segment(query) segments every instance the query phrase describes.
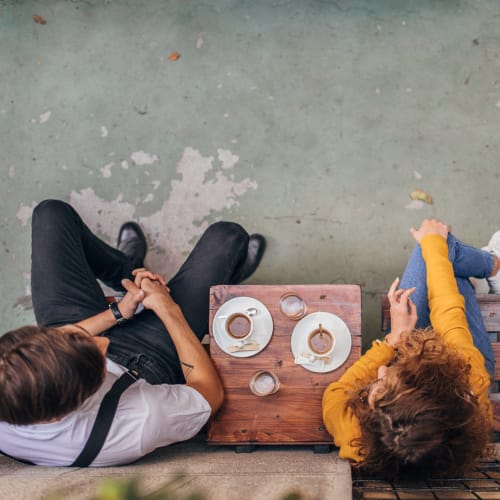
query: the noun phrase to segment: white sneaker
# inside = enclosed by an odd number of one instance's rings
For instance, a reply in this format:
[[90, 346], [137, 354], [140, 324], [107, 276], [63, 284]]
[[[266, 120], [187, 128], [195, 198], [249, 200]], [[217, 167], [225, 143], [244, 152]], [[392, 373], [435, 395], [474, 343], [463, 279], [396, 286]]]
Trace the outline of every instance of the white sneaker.
[[[494, 255], [500, 259], [500, 231], [496, 231], [492, 236], [487, 246], [482, 249]], [[486, 278], [490, 289], [490, 293], [496, 294], [500, 294], [500, 271], [494, 276]]]

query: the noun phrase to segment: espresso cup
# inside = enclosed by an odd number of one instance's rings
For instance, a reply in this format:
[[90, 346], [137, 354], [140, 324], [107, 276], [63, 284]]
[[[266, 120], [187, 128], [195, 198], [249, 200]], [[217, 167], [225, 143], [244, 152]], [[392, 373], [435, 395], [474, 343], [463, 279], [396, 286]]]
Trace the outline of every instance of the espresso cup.
[[271, 371], [264, 370], [260, 370], [255, 372], [249, 382], [249, 387], [253, 394], [260, 397], [275, 394], [278, 390], [280, 386], [280, 382], [276, 374]]
[[253, 321], [250, 315], [245, 312], [237, 312], [230, 315], [226, 318], [225, 324], [225, 328], [227, 335], [233, 339], [238, 341], [242, 341], [248, 338], [252, 334], [253, 330]]
[[335, 344], [335, 339], [333, 334], [327, 330], [320, 324], [320, 325], [309, 333], [307, 340], [307, 347], [311, 354], [315, 356], [329, 356], [332, 352], [334, 348]]

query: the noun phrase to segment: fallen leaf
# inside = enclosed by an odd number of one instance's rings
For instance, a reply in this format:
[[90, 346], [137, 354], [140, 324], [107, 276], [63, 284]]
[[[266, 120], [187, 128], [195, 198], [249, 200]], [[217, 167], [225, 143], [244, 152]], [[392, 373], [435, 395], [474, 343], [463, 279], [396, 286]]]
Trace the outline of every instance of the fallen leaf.
[[172, 52], [169, 56], [169, 60], [174, 61], [178, 60], [181, 56], [178, 52]]
[[419, 200], [424, 202], [428, 204], [433, 204], [433, 200], [432, 196], [431, 196], [422, 190], [420, 189], [416, 189], [410, 193], [410, 198], [413, 200]]
[[48, 23], [47, 22], [42, 16], [36, 14], [32, 16], [33, 20], [38, 24], [44, 25]]

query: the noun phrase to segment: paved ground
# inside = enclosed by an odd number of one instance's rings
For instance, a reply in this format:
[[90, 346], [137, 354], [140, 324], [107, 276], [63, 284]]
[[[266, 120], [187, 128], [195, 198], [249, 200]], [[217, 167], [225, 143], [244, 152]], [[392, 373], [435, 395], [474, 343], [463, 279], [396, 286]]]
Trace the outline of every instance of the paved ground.
[[92, 498], [98, 487], [108, 478], [127, 480], [139, 476], [145, 491], [149, 492], [158, 488], [181, 473], [185, 476], [176, 483], [181, 498], [192, 492], [201, 492], [207, 500], [239, 500], [246, 499], [283, 500], [288, 493], [296, 492], [301, 494], [301, 500], [351, 500], [351, 477], [349, 464], [338, 458], [336, 451], [329, 454], [314, 454], [310, 447], [261, 447], [250, 453], [236, 454], [232, 448], [209, 446], [198, 440], [161, 449], [132, 465], [120, 467], [80, 469], [25, 466], [4, 457], [0, 457], [0, 488], [2, 500], [34, 500], [51, 498], [79, 500]]

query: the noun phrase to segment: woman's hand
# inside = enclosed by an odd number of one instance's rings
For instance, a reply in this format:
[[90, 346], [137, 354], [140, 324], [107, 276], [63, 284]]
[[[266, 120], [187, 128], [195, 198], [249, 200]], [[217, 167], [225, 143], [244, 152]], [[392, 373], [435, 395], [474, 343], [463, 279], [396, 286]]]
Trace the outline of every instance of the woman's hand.
[[118, 307], [122, 315], [126, 319], [132, 318], [139, 304], [143, 302], [146, 296], [145, 291], [141, 289], [142, 282], [146, 279], [153, 282], [159, 283], [164, 288], [166, 288], [164, 278], [160, 275], [152, 272], [145, 268], [139, 268], [132, 271], [132, 275], [135, 277], [134, 281], [127, 279], [122, 280], [122, 285], [127, 292], [123, 298], [119, 303]]
[[410, 297], [416, 288], [411, 288], [406, 290], [402, 289], [397, 289], [399, 282], [399, 278], [396, 278], [389, 289], [388, 296], [390, 304], [391, 326], [391, 331], [386, 337], [386, 342], [393, 347], [397, 347], [401, 339], [401, 333], [408, 331], [413, 331], [415, 327], [418, 317], [416, 307]]
[[450, 230], [449, 226], [435, 219], [424, 219], [419, 229], [411, 228], [410, 231], [415, 240], [419, 243], [423, 237], [429, 234], [437, 234], [441, 236], [446, 239], [448, 234]]

